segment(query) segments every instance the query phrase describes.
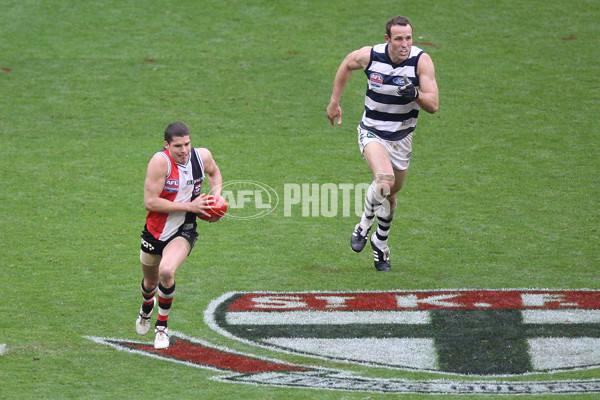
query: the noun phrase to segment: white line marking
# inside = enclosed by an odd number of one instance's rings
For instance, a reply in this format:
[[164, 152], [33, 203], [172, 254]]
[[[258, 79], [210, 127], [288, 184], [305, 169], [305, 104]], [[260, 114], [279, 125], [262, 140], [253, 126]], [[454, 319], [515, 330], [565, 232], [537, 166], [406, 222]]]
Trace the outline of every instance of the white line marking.
[[534, 369], [541, 371], [594, 366], [600, 365], [600, 339], [584, 337], [582, 338], [534, 338], [528, 340], [530, 350], [529, 351]]
[[265, 339], [266, 342], [282, 347], [291, 348], [303, 352], [323, 354], [340, 359], [365, 361], [416, 369], [438, 370], [437, 357], [435, 348], [434, 339], [390, 338], [373, 338], [325, 339], [303, 338], [280, 338], [275, 337]]
[[566, 310], [563, 309], [559, 310], [523, 310], [522, 313], [524, 323], [531, 324], [568, 324], [591, 323], [600, 323], [600, 310], [592, 309], [572, 309]]
[[431, 323], [430, 315], [428, 311], [355, 311], [351, 312], [337, 311], [300, 311], [274, 312], [227, 312], [226, 317], [227, 323], [233, 325], [284, 325], [288, 324], [301, 325], [321, 324], [332, 325], [357, 324], [401, 324], [422, 325]]

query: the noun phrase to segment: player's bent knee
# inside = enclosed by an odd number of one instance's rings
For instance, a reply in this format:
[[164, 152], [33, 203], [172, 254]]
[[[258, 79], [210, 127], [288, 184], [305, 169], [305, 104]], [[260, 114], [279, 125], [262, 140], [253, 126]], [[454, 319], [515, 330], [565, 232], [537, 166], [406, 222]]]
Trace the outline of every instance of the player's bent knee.
[[393, 185], [394, 187], [395, 178], [394, 174], [382, 173], [377, 173], [373, 182], [378, 194], [384, 197], [390, 196]]
[[174, 280], [174, 273], [175, 271], [171, 269], [161, 269], [161, 271], [159, 273], [159, 278], [161, 282], [165, 282], [169, 281]]

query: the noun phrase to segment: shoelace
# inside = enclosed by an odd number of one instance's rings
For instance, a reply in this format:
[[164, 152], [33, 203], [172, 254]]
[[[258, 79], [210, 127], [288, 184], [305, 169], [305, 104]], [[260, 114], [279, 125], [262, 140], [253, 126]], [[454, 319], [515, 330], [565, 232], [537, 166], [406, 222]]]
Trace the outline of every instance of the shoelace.
[[359, 227], [360, 228], [355, 229], [353, 233], [354, 236], [359, 236], [363, 238], [366, 238], [369, 232], [369, 230], [366, 231], [365, 235], [362, 235], [363, 229]]

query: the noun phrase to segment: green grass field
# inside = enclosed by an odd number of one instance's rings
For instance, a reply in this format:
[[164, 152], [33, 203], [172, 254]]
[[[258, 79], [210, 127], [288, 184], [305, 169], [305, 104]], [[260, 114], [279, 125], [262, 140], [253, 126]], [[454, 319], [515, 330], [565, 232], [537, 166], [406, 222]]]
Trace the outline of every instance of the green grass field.
[[[415, 42], [433, 57], [440, 94], [440, 110], [434, 116], [421, 112], [407, 183], [401, 192], [390, 239], [392, 272], [375, 272], [371, 252], [351, 253], [348, 242], [357, 216], [304, 215], [298, 204], [286, 216], [283, 203], [263, 219], [226, 219], [214, 224], [200, 223], [200, 241], [177, 275], [177, 292], [169, 323], [171, 329], [227, 349], [298, 364], [334, 368], [376, 378], [464, 380], [468, 378], [331, 362], [250, 346], [217, 333], [204, 322], [204, 311], [214, 299], [229, 291], [362, 291], [517, 288], [600, 289], [600, 131], [598, 124], [600, 45], [600, 2], [544, 0], [379, 2], [347, 1], [95, 1], [2, 0], [0, 6], [0, 132], [2, 139], [0, 209], [0, 275], [3, 289], [0, 304], [0, 399], [138, 399], [156, 397], [186, 399], [437, 399], [458, 396], [410, 395], [245, 385], [211, 380], [218, 372], [132, 354], [90, 341], [86, 336], [151, 341], [136, 335], [133, 324], [140, 305], [139, 235], [144, 223], [143, 182], [148, 159], [161, 148], [163, 128], [172, 121], [184, 121], [192, 130], [192, 144], [211, 149], [226, 181], [257, 181], [272, 187], [283, 201], [285, 185], [367, 184], [372, 178], [358, 151], [355, 128], [362, 113], [366, 76], [356, 71], [342, 96], [343, 125], [331, 128], [325, 114], [336, 69], [347, 52], [383, 41], [385, 21], [397, 14], [406, 15], [413, 21]], [[600, 368], [509, 378], [514, 381], [600, 379]], [[562, 396], [481, 396], [467, 398], [556, 399]], [[598, 399], [598, 393], [563, 398]]]

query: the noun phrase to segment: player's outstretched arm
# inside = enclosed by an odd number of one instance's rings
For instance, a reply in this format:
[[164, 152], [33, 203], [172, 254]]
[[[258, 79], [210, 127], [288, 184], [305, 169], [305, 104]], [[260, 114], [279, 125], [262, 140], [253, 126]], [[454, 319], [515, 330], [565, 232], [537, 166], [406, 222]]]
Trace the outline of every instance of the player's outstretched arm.
[[337, 124], [342, 124], [342, 110], [339, 103], [342, 93], [354, 70], [363, 69], [367, 66], [370, 59], [371, 48], [369, 45], [348, 54], [340, 65], [334, 79], [334, 84], [329, 104], [327, 108], [327, 116], [332, 126], [334, 126], [337, 118]]

